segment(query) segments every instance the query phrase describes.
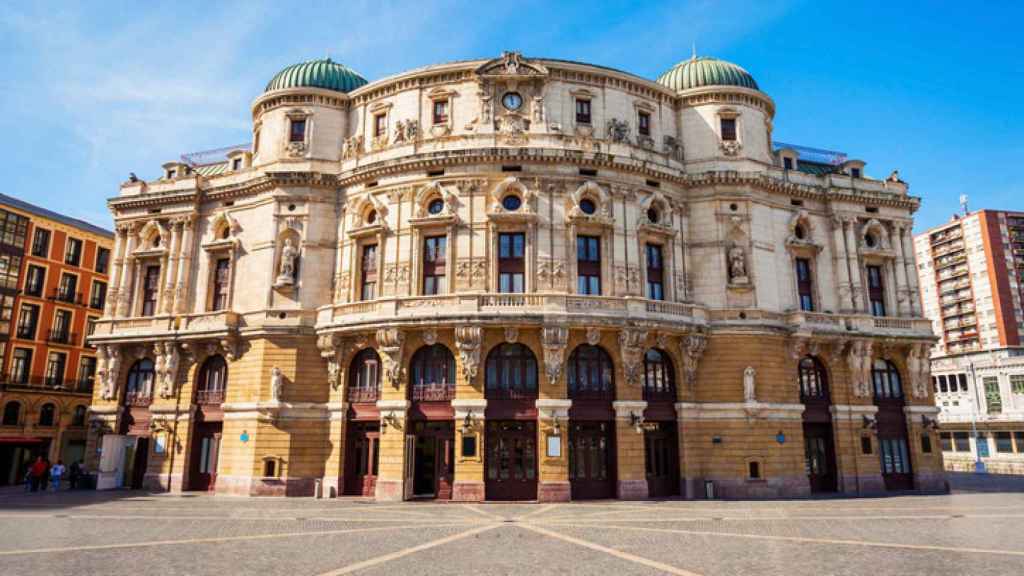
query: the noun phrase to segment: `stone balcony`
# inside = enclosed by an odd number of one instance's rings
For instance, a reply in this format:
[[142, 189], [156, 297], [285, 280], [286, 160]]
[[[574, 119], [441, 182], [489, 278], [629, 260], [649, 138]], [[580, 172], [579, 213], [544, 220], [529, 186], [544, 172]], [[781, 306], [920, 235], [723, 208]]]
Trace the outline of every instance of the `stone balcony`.
[[95, 331], [88, 339], [91, 344], [117, 340], [132, 340], [176, 336], [181, 333], [192, 335], [219, 334], [237, 330], [241, 323], [241, 315], [232, 311], [217, 311], [176, 316], [162, 315], [161, 316], [116, 318], [104, 317], [97, 322]]
[[833, 314], [816, 312], [794, 311], [783, 315], [785, 323], [802, 331], [829, 333], [860, 333], [866, 335], [875, 335], [895, 337], [930, 338], [934, 336], [932, 321], [926, 318], [900, 317], [877, 317], [865, 314]]

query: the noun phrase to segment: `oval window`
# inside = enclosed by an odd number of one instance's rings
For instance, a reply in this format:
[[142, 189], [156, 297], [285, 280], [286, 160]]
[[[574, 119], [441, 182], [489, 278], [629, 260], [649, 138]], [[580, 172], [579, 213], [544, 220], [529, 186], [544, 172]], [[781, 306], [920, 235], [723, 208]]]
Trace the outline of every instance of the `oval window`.
[[519, 209], [521, 205], [521, 200], [519, 196], [513, 195], [507, 195], [502, 200], [502, 205], [505, 210], [511, 211], [515, 211]]
[[377, 216], [377, 212], [374, 210], [370, 210], [367, 214], [365, 220], [367, 224], [371, 224], [375, 223]]
[[867, 233], [864, 238], [865, 244], [868, 248], [872, 248], [876, 247], [877, 242], [875, 237], [872, 233]]
[[439, 199], [433, 199], [428, 205], [428, 213], [432, 215], [440, 214], [444, 208], [444, 204], [443, 200]]
[[655, 224], [659, 222], [660, 218], [660, 214], [658, 210], [654, 208], [650, 208], [647, 212], [647, 217], [650, 222]]
[[596, 207], [593, 201], [589, 199], [584, 199], [580, 201], [579, 206], [582, 212], [586, 214], [591, 215], [596, 212]]
[[794, 230], [794, 234], [796, 238], [802, 240], [806, 238], [806, 233], [804, 227], [800, 225], [797, 225]]

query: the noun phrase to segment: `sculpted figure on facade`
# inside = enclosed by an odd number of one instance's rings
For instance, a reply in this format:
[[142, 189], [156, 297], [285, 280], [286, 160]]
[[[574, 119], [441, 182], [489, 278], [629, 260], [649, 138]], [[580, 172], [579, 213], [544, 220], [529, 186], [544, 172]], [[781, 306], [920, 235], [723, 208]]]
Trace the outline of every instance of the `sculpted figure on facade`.
[[482, 328], [478, 326], [461, 326], [456, 328], [455, 333], [455, 344], [458, 351], [463, 372], [464, 378], [469, 382], [473, 382], [477, 376], [480, 359], [480, 349], [482, 342]]
[[162, 348], [161, 352], [157, 354], [157, 377], [160, 383], [159, 393], [162, 398], [169, 398], [173, 397], [176, 391], [176, 384], [178, 371], [181, 359], [181, 356], [177, 345], [172, 342], [164, 342]]
[[927, 398], [929, 393], [928, 387], [930, 382], [931, 374], [931, 364], [929, 358], [929, 344], [914, 344], [909, 347], [907, 358], [907, 369], [910, 377], [912, 389], [912, 393], [915, 398]]
[[692, 333], [683, 337], [680, 342], [683, 361], [684, 374], [687, 386], [691, 391], [695, 388], [699, 363], [707, 344], [707, 338], [704, 334], [698, 333]]
[[608, 139], [615, 143], [629, 143], [629, 123], [630, 122], [613, 118], [608, 121], [607, 125]]
[[747, 271], [746, 258], [745, 250], [739, 246], [734, 246], [728, 250], [729, 274], [729, 279], [732, 284], [748, 284], [750, 281]]
[[274, 366], [271, 371], [270, 387], [271, 391], [271, 399], [275, 402], [281, 402], [283, 397], [284, 383], [284, 378], [282, 370], [278, 367]]
[[743, 384], [744, 398], [745, 402], [750, 403], [756, 402], [756, 371], [751, 365], [745, 368], [743, 375]]
[[564, 363], [564, 357], [565, 351], [568, 341], [568, 328], [561, 326], [547, 326], [542, 329], [542, 344], [544, 355], [545, 372], [549, 383], [553, 384], [557, 382], [561, 374]]
[[275, 283], [276, 287], [290, 286], [295, 283], [295, 275], [296, 265], [299, 254], [299, 250], [294, 244], [292, 238], [285, 238], [281, 252], [279, 270]]
[[647, 331], [638, 329], [623, 329], [619, 335], [620, 352], [622, 360], [623, 371], [626, 382], [630, 385], [638, 385], [642, 374], [643, 364], [643, 358], [647, 336]]
[[404, 368], [402, 364], [402, 355], [404, 347], [405, 333], [395, 328], [381, 328], [376, 333], [376, 338], [384, 372], [392, 386], [399, 387], [404, 378]]

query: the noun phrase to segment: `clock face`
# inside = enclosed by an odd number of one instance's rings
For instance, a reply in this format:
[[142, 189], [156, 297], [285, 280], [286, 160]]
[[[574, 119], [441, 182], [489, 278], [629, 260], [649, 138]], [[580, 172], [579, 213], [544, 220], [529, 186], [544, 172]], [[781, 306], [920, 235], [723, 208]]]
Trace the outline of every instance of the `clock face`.
[[510, 110], [518, 110], [521, 106], [523, 102], [522, 96], [516, 92], [507, 92], [502, 98], [502, 102], [503, 106]]

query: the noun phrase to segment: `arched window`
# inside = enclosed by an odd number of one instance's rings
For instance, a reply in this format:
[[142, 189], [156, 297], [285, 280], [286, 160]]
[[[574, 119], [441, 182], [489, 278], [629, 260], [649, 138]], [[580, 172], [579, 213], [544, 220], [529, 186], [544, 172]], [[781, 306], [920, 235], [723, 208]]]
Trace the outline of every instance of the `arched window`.
[[441, 344], [421, 347], [413, 356], [411, 362], [411, 388], [412, 400], [425, 401], [445, 401], [450, 400], [454, 397], [455, 375], [455, 360], [448, 348]]
[[900, 375], [897, 368], [891, 361], [880, 359], [875, 361], [872, 367], [872, 377], [874, 388], [874, 395], [875, 399], [902, 399], [903, 394]]
[[368, 348], [359, 352], [352, 361], [349, 372], [349, 382], [347, 398], [348, 402], [374, 402], [379, 399], [380, 379], [380, 358], [374, 349]]
[[75, 407], [74, 411], [71, 425], [75, 427], [84, 427], [86, 422], [87, 409], [85, 405], [79, 405]]
[[569, 395], [570, 399], [612, 399], [614, 395], [614, 378], [613, 366], [609, 356], [601, 347], [588, 345], [579, 345], [570, 356], [567, 372]]
[[21, 404], [16, 401], [10, 401], [5, 404], [2, 421], [2, 425], [7, 426], [14, 426], [18, 425], [20, 420]]
[[55, 425], [55, 414], [56, 412], [55, 405], [51, 403], [46, 403], [41, 407], [39, 415], [38, 424], [40, 426], [50, 427]]
[[126, 403], [147, 403], [151, 400], [155, 375], [154, 364], [152, 360], [145, 358], [134, 363], [128, 373], [126, 393]]
[[664, 351], [653, 348], [645, 352], [644, 363], [643, 396], [645, 401], [666, 401], [675, 402], [677, 398], [674, 378], [675, 372], [670, 357]]
[[829, 400], [829, 393], [826, 372], [823, 365], [816, 357], [810, 356], [806, 356], [799, 361], [798, 370], [801, 400]]
[[218, 404], [223, 402], [227, 376], [227, 363], [221, 355], [215, 355], [206, 359], [201, 368], [199, 374], [196, 398], [196, 402], [200, 404]]
[[519, 343], [512, 344], [506, 343], [495, 347], [488, 355], [486, 370], [486, 397], [491, 398], [535, 398], [537, 394], [537, 364], [535, 356], [527, 346]]

